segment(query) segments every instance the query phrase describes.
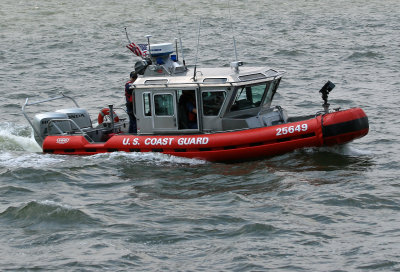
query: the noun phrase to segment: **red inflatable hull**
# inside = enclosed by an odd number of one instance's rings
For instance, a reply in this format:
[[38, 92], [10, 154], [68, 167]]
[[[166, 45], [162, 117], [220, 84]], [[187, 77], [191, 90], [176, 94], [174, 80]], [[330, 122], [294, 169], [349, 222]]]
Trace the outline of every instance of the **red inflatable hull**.
[[46, 136], [43, 145], [44, 153], [83, 155], [90, 155], [100, 153], [120, 151], [131, 152], [159, 152], [176, 156], [200, 159], [210, 161], [237, 161], [261, 158], [289, 152], [299, 148], [343, 144], [366, 135], [369, 129], [368, 118], [362, 109], [358, 108], [335, 112], [315, 117], [307, 120], [268, 127], [210, 134], [186, 135], [142, 136], [117, 134], [111, 137], [106, 143], [90, 143], [82, 136]]

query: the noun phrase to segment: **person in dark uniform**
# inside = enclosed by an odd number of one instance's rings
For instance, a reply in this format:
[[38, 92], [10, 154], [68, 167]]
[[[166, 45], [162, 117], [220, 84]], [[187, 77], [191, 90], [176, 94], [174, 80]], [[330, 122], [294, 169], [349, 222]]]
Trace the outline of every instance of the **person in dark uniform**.
[[197, 121], [197, 113], [195, 97], [195, 91], [193, 90], [184, 90], [181, 95], [179, 101], [179, 106], [182, 113], [180, 117], [180, 129], [196, 129], [198, 128]]
[[132, 83], [134, 83], [137, 78], [137, 73], [133, 71], [133, 72], [130, 73], [130, 80], [126, 82], [125, 87], [126, 107], [129, 118], [129, 133], [137, 133], [137, 128], [136, 119], [134, 115], [133, 106], [135, 101], [134, 98], [133, 91], [134, 90], [130, 89]]

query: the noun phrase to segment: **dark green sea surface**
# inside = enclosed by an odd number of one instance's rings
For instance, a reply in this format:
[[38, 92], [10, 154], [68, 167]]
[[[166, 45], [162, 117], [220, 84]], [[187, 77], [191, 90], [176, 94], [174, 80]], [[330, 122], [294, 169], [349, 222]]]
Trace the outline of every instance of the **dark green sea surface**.
[[[74, 1], [70, 0], [36, 1], [2, 0], [0, 11], [0, 85], [2, 116], [0, 123], [0, 271], [334, 271], [400, 271], [400, 196], [399, 165], [400, 13], [400, 1], [346, 1], [301, 0], [287, 1], [126, 1]], [[309, 148], [258, 161], [230, 164], [211, 163], [151, 153], [115, 153], [81, 157], [43, 154], [33, 139], [31, 129], [21, 113], [21, 107], [27, 97], [36, 100], [56, 95], [60, 91], [75, 97], [95, 118], [102, 107], [109, 104], [124, 106], [123, 86], [137, 59], [126, 48], [125, 26], [136, 43], [146, 43], [145, 35], [150, 34], [153, 43], [170, 42], [180, 36], [184, 45], [186, 62], [193, 66], [196, 59], [198, 24], [202, 18], [199, 48], [198, 67], [228, 66], [234, 59], [232, 32], [236, 40], [239, 58], [248, 66], [266, 66], [287, 70], [274, 103], [287, 109], [290, 116], [314, 113], [322, 109], [322, 100], [318, 91], [328, 79], [337, 84], [330, 96], [331, 108], [362, 107], [369, 117], [370, 131], [366, 137], [344, 146], [328, 148]], [[39, 111], [49, 110], [45, 104]]]

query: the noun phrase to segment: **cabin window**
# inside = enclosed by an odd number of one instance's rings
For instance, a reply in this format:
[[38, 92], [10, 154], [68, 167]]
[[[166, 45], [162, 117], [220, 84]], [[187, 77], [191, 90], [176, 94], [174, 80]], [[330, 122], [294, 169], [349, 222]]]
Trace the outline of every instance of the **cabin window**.
[[150, 116], [152, 115], [151, 110], [151, 98], [150, 93], [144, 93], [143, 96], [143, 102], [144, 116]]
[[217, 116], [222, 106], [226, 96], [226, 92], [224, 91], [209, 91], [205, 92], [202, 92], [203, 108], [203, 112], [204, 116]]
[[238, 89], [237, 92], [235, 100], [231, 108], [231, 111], [235, 111], [259, 107], [263, 98], [264, 93], [266, 89], [268, 89], [269, 84], [265, 85], [264, 83], [263, 85], [245, 86]]
[[155, 115], [162, 116], [172, 116], [174, 113], [174, 109], [173, 98], [172, 94], [158, 94], [154, 95], [154, 103]]

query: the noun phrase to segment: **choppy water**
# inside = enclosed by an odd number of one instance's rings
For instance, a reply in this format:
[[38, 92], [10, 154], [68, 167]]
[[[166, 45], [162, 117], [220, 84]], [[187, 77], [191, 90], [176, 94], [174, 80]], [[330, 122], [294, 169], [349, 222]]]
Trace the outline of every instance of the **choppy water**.
[[81, 271], [109, 270], [114, 271], [335, 271], [400, 270], [400, 212], [398, 91], [400, 87], [400, 2], [396, 0], [340, 1], [230, 1], [232, 19], [240, 58], [245, 64], [266, 65], [287, 70], [276, 100], [292, 114], [309, 114], [321, 109], [321, 100], [317, 90], [329, 79], [337, 85], [330, 97], [331, 107], [361, 106], [369, 116], [370, 132], [367, 136], [343, 147], [299, 150], [288, 154], [254, 162], [231, 164], [217, 164], [153, 154], [115, 153], [84, 157], [47, 155], [41, 153], [20, 110], [26, 97], [47, 97], [61, 91], [74, 96], [96, 116], [98, 109], [109, 103], [123, 105], [123, 85], [133, 67], [134, 59], [125, 47], [126, 41], [123, 28], [127, 26], [133, 40], [144, 43], [146, 34], [151, 34], [153, 42], [170, 42], [177, 36], [176, 16], [186, 52], [187, 63], [194, 64], [198, 21], [202, 18], [199, 67], [227, 65], [233, 57], [228, 1], [175, 1], [176, 13], [172, 1], [26, 1], [2, 0], [0, 12], [0, 89], [3, 112], [0, 124], [0, 271], [54, 270]]

